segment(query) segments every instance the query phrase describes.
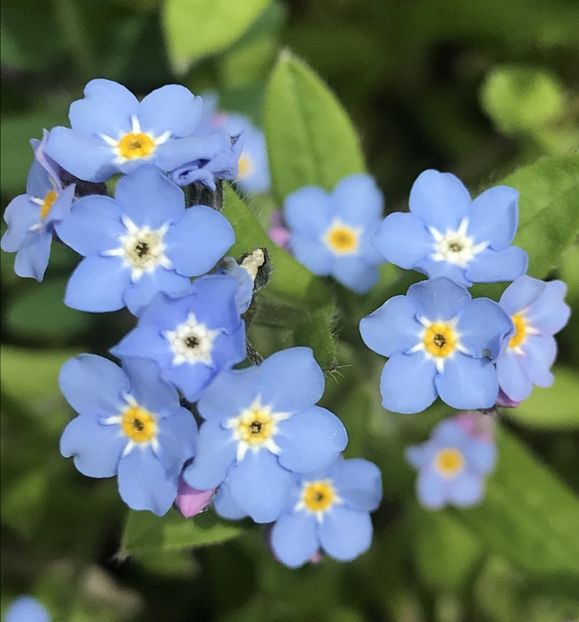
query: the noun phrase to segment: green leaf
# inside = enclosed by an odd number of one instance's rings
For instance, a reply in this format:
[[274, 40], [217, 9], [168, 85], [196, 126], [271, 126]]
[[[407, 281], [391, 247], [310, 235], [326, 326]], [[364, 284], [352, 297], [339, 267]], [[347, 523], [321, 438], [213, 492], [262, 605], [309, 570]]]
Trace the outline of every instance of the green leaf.
[[271, 0], [201, 0], [166, 0], [163, 6], [162, 21], [170, 57], [173, 67], [177, 73], [184, 73], [196, 61], [205, 56], [223, 51], [242, 36], [265, 9]]
[[579, 500], [549, 469], [530, 453], [520, 441], [508, 431], [500, 429], [497, 437], [499, 458], [496, 470], [488, 479], [485, 497], [480, 507], [456, 512], [492, 550], [508, 559], [531, 575], [552, 576], [579, 576], [579, 541], [576, 536], [579, 519]]
[[482, 105], [497, 127], [506, 134], [533, 133], [545, 126], [556, 121], [564, 114], [566, 103], [564, 88], [556, 76], [547, 71], [533, 67], [517, 66], [502, 66], [492, 70], [483, 84], [481, 95]]
[[286, 195], [308, 184], [317, 185], [329, 190], [344, 176], [364, 171], [364, 161], [357, 135], [344, 110], [334, 95], [306, 64], [285, 51], [281, 56], [274, 70], [267, 90], [265, 110], [265, 125], [274, 189], [278, 198], [282, 200]]
[[131, 555], [136, 556], [159, 552], [178, 551], [191, 548], [222, 543], [237, 537], [243, 533], [243, 529], [240, 525], [230, 521], [224, 521], [211, 512], [206, 512], [193, 518], [186, 519], [175, 510], [171, 510], [167, 515], [160, 517], [145, 511], [138, 512], [130, 510], [123, 533], [119, 555], [123, 557]]
[[579, 384], [577, 380], [577, 372], [559, 367], [554, 370], [555, 381], [553, 386], [547, 389], [535, 387], [531, 396], [521, 404], [519, 408], [513, 409], [504, 409], [504, 414], [517, 423], [534, 428], [543, 429], [579, 429]]

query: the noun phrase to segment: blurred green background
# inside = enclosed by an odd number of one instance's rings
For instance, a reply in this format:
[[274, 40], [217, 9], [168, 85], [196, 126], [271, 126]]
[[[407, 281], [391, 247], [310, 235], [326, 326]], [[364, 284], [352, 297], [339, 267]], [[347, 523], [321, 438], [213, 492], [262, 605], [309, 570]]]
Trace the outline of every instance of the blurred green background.
[[[565, 622], [579, 619], [579, 504], [576, 497], [579, 487], [579, 322], [576, 314], [558, 339], [561, 348], [555, 387], [537, 391], [524, 407], [504, 417], [499, 468], [489, 483], [489, 497], [480, 509], [431, 513], [419, 509], [413, 495], [414, 476], [403, 460], [403, 445], [425, 439], [434, 422], [449, 410], [436, 406], [424, 417], [400, 417], [381, 411], [377, 388], [378, 359], [358, 356], [345, 344], [338, 349], [340, 367], [328, 380], [324, 402], [345, 421], [351, 438], [347, 454], [375, 460], [382, 468], [385, 498], [374, 518], [375, 540], [370, 552], [347, 566], [328, 561], [291, 572], [272, 561], [260, 527], [206, 524], [220, 545], [190, 549], [197, 540], [154, 546], [155, 521], [119, 552], [126, 512], [113, 482], [84, 479], [58, 452], [58, 438], [71, 413], [59, 395], [56, 378], [65, 358], [83, 351], [103, 353], [132, 326], [128, 314], [87, 315], [65, 308], [62, 301], [66, 279], [76, 261], [73, 251], [56, 246], [44, 284], [21, 280], [12, 273], [12, 257], [2, 254], [2, 608], [20, 593], [35, 593], [60, 622], [318, 621], [469, 622]], [[245, 113], [261, 126], [265, 86], [281, 49], [288, 48], [311, 65], [336, 93], [359, 132], [369, 169], [385, 193], [389, 210], [404, 209], [411, 182], [426, 167], [454, 171], [475, 192], [539, 157], [569, 153], [579, 147], [579, 2], [573, 0], [210, 0], [2, 0], [2, 80], [1, 191], [3, 207], [23, 189], [32, 154], [27, 140], [66, 120], [67, 109], [91, 77], [105, 77], [119, 81], [140, 95], [175, 80], [197, 92], [217, 91], [223, 109]], [[569, 303], [579, 304], [579, 247], [567, 249], [555, 274], [569, 283]], [[254, 326], [251, 338], [266, 355], [284, 343], [282, 330]], [[273, 198], [257, 197], [252, 204], [262, 216], [275, 204]], [[571, 209], [579, 210], [579, 195]]]

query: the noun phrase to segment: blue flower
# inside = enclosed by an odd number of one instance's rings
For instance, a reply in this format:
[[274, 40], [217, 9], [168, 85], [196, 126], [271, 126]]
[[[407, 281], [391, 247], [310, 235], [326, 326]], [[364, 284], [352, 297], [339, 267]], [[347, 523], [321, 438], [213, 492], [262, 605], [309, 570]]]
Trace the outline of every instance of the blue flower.
[[314, 273], [321, 276], [330, 275], [347, 287], [358, 293], [365, 293], [378, 279], [377, 266], [382, 260], [369, 241], [381, 221], [384, 199], [371, 176], [359, 174], [343, 178], [329, 194], [319, 187], [307, 186], [289, 195], [285, 200], [284, 215], [291, 234], [289, 245], [298, 261]]
[[2, 238], [0, 245], [5, 252], [17, 252], [14, 267], [16, 274], [22, 277], [31, 277], [42, 282], [49, 260], [55, 224], [68, 216], [74, 198], [75, 186], [71, 185], [64, 188], [60, 180], [58, 167], [43, 153], [48, 134], [46, 131], [42, 141], [30, 140], [34, 153], [34, 160], [28, 175], [26, 193], [18, 196], [12, 200], [6, 209], [4, 216], [8, 229]]
[[309, 348], [296, 347], [278, 352], [266, 359], [260, 366], [221, 373], [203, 394], [198, 404], [199, 413], [206, 421], [201, 425], [197, 459], [184, 471], [184, 478], [190, 486], [200, 489], [209, 489], [220, 485], [226, 480], [235, 504], [256, 522], [271, 522], [279, 516], [286, 505], [292, 482], [292, 473], [306, 473], [329, 466], [346, 446], [348, 435], [336, 415], [314, 404], [321, 398], [324, 388], [324, 375]]
[[211, 208], [200, 205], [185, 209], [184, 193], [153, 166], [144, 166], [119, 180], [115, 199], [96, 195], [82, 198], [77, 201], [67, 219], [57, 226], [58, 235], [68, 245], [85, 257], [71, 276], [66, 292], [65, 303], [72, 308], [95, 312], [113, 311], [126, 306], [134, 313], [138, 313], [159, 291], [174, 295], [186, 292], [190, 285], [190, 277], [207, 273], [234, 242], [234, 232], [226, 218]]
[[223, 146], [223, 137], [217, 134], [209, 136], [195, 136], [194, 132], [201, 118], [203, 101], [181, 85], [167, 85], [152, 92], [139, 102], [135, 96], [123, 86], [111, 80], [97, 79], [86, 84], [83, 99], [73, 102], [69, 112], [71, 128], [59, 127], [52, 129], [46, 149], [48, 155], [67, 171], [81, 179], [94, 182], [105, 181], [116, 173], [129, 173], [146, 162], [154, 164], [164, 171], [171, 171], [190, 161], [202, 159], [209, 160], [219, 153]]
[[496, 371], [493, 364], [505, 340], [513, 331], [512, 322], [497, 303], [485, 298], [473, 299], [466, 289], [445, 277], [412, 284], [406, 295], [395, 296], [387, 301], [377, 310], [360, 321], [360, 332], [366, 345], [379, 354], [389, 357], [382, 373], [381, 382], [382, 405], [387, 410], [403, 413], [414, 413], [424, 410], [439, 396], [444, 402], [457, 409], [489, 408], [494, 406], [499, 390]]
[[409, 203], [410, 213], [392, 213], [385, 219], [373, 239], [373, 243], [388, 261], [403, 268], [417, 270], [431, 278], [445, 276], [468, 287], [474, 282], [510, 281], [525, 273], [527, 266], [527, 255], [522, 249], [511, 246], [517, 227], [518, 214], [517, 210], [518, 192], [512, 188], [505, 186], [494, 187], [484, 192], [473, 201], [461, 181], [453, 175], [432, 170], [426, 170], [418, 177], [411, 190]]
[[358, 459], [344, 460], [340, 458], [331, 468], [295, 477], [289, 502], [286, 511], [274, 524], [271, 534], [271, 547], [277, 559], [289, 567], [298, 567], [310, 560], [321, 548], [330, 556], [341, 561], [350, 561], [366, 551], [370, 547], [372, 536], [372, 525], [369, 513], [377, 508], [382, 496], [381, 474], [378, 468], [369, 461]]
[[5, 622], [50, 622], [50, 616], [44, 606], [35, 599], [29, 596], [23, 596], [16, 599], [6, 611]]
[[499, 302], [504, 311], [511, 317], [516, 331], [509, 341], [507, 347], [499, 357], [496, 363], [500, 387], [509, 398], [516, 402], [524, 400], [530, 395], [533, 385], [548, 387], [553, 383], [553, 376], [550, 369], [557, 355], [557, 345], [553, 336], [565, 326], [570, 316], [570, 308], [564, 301], [567, 286], [561, 281], [546, 282], [527, 276], [522, 276], [510, 285], [503, 294]]
[[238, 263], [233, 257], [228, 257], [224, 258], [220, 272], [235, 279], [238, 285], [236, 299], [240, 314], [245, 313], [249, 307], [252, 301], [255, 287], [255, 282], [259, 269], [263, 267], [266, 261], [266, 257], [263, 248], [258, 248], [251, 253], [249, 253]]
[[237, 284], [233, 278], [219, 275], [200, 277], [191, 286], [188, 294], [175, 299], [161, 293], [146, 307], [140, 316], [138, 325], [121, 342], [111, 349], [112, 353], [120, 358], [135, 356], [154, 360], [160, 365], [162, 378], [176, 385], [188, 400], [195, 401], [206, 387], [221, 370], [228, 369], [246, 357], [245, 325], [240, 316], [236, 302]]
[[66, 362], [60, 373], [60, 387], [67, 401], [79, 415], [68, 424], [61, 437], [60, 450], [64, 457], [73, 457], [77, 469], [87, 477], [102, 478], [117, 475], [120, 495], [128, 506], [136, 510], [148, 510], [162, 516], [169, 510], [177, 495], [179, 476], [185, 462], [194, 456], [197, 432], [195, 421], [191, 413], [180, 405], [178, 393], [171, 385], [160, 378], [158, 365], [145, 359], [129, 358], [124, 360], [122, 369], [109, 360], [95, 355], [83, 354]]
[[488, 438], [472, 435], [455, 419], [447, 419], [435, 427], [429, 440], [422, 444], [409, 447], [406, 452], [407, 459], [412, 466], [419, 471], [416, 488], [418, 497], [422, 505], [430, 509], [439, 509], [448, 504], [463, 507], [473, 506], [481, 500], [484, 490], [484, 478], [493, 470], [496, 459], [496, 448], [494, 442]]

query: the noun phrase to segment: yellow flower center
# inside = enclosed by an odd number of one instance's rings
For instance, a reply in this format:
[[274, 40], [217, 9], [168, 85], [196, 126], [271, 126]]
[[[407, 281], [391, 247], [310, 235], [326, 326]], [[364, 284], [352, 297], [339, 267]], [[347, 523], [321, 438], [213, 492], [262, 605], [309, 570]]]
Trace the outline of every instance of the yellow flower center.
[[156, 436], [157, 430], [156, 417], [147, 410], [137, 405], [130, 405], [123, 413], [121, 423], [122, 430], [126, 436], [136, 443], [143, 443], [148, 442]]
[[241, 179], [248, 177], [254, 170], [254, 166], [252, 161], [250, 157], [246, 153], [242, 153], [239, 158], [238, 163], [238, 177]]
[[48, 215], [58, 197], [58, 193], [54, 190], [49, 190], [46, 194], [44, 198], [41, 206], [40, 215], [41, 219], [45, 219]]
[[514, 335], [510, 338], [509, 343], [509, 348], [513, 349], [518, 347], [525, 341], [527, 332], [527, 323], [525, 317], [522, 313], [515, 313], [511, 318], [513, 322], [515, 329]]
[[345, 225], [337, 224], [329, 229], [325, 236], [326, 242], [332, 251], [338, 254], [346, 254], [355, 252], [357, 250], [359, 241], [357, 232], [353, 229]]
[[240, 416], [237, 426], [240, 439], [250, 445], [256, 445], [261, 444], [271, 438], [274, 432], [274, 420], [269, 409], [255, 408], [250, 408], [243, 412]]
[[445, 477], [452, 477], [457, 475], [464, 467], [464, 458], [461, 452], [454, 448], [444, 448], [437, 453], [435, 457], [435, 467], [439, 472], [439, 473]]
[[425, 350], [434, 357], [446, 357], [452, 354], [456, 349], [458, 342], [457, 336], [453, 327], [449, 324], [441, 322], [435, 322], [428, 326], [425, 331], [423, 337], [423, 342]]
[[334, 489], [330, 480], [319, 480], [305, 484], [302, 494], [302, 501], [306, 508], [312, 512], [323, 512], [327, 510], [332, 506], [336, 499], [336, 494]]
[[121, 156], [127, 159], [145, 158], [151, 155], [155, 148], [155, 144], [153, 140], [149, 135], [142, 133], [127, 133], [118, 141], [118, 149]]

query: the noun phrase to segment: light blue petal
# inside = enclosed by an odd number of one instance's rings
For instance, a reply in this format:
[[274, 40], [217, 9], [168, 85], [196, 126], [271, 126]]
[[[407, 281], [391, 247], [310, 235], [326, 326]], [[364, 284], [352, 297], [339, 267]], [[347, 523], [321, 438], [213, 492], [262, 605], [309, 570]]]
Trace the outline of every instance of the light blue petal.
[[467, 349], [471, 356], [478, 358], [486, 357], [494, 360], [498, 356], [501, 346], [505, 339], [513, 333], [513, 325], [511, 320], [498, 304], [487, 298], [479, 298], [469, 302], [465, 307], [460, 317], [457, 328], [461, 345]]
[[375, 464], [363, 459], [351, 459], [347, 460], [339, 460], [332, 469], [331, 476], [338, 495], [344, 502], [347, 507], [362, 512], [370, 512], [376, 510], [380, 503], [382, 496], [382, 483], [381, 472]]
[[316, 275], [323, 276], [331, 274], [334, 261], [334, 257], [326, 245], [319, 239], [313, 239], [307, 236], [300, 234], [292, 234], [289, 240], [289, 245], [294, 255], [298, 261]]
[[29, 277], [34, 278], [39, 282], [43, 280], [49, 261], [53, 234], [45, 228], [42, 228], [37, 231], [30, 232], [26, 235], [17, 253], [14, 264], [15, 273], [19, 276], [25, 278]]
[[469, 292], [463, 287], [446, 278], [443, 277], [416, 283], [409, 287], [407, 296], [417, 307], [419, 315], [431, 321], [446, 321], [457, 318], [471, 299]]
[[64, 169], [73, 175], [83, 180], [93, 182], [102, 182], [108, 180], [118, 169], [114, 163], [115, 154], [112, 147], [99, 138], [76, 132], [68, 128], [56, 127], [51, 132], [46, 147], [46, 153]]
[[468, 436], [462, 426], [457, 422], [455, 418], [449, 418], [438, 423], [433, 430], [431, 434], [431, 439], [437, 445], [437, 449], [441, 446], [448, 445], [455, 446], [464, 444], [465, 440], [468, 440]]
[[178, 297], [172, 297], [162, 294], [158, 294], [146, 308], [139, 314], [140, 322], [140, 326], [153, 326], [160, 331], [169, 330], [174, 330], [177, 326], [185, 321], [192, 309], [195, 298], [192, 294], [197, 290], [196, 285], [192, 285], [189, 289], [188, 293]]
[[250, 160], [253, 166], [252, 170], [248, 175], [241, 177], [237, 176], [238, 185], [246, 192], [257, 194], [268, 192], [271, 186], [271, 182], [265, 137], [263, 133], [256, 130], [250, 131], [246, 130], [242, 137], [244, 142], [240, 157], [244, 156]]
[[249, 450], [241, 462], [235, 464], [229, 471], [229, 483], [233, 497], [240, 508], [245, 511], [256, 523], [267, 523], [276, 520], [285, 509], [293, 480], [292, 474], [280, 465], [276, 456], [265, 450], [260, 450], [256, 452]]
[[78, 416], [68, 423], [60, 440], [60, 452], [65, 458], [74, 457], [74, 462], [77, 470], [88, 477], [99, 478], [112, 477], [116, 473], [120, 457], [129, 440], [121, 431], [119, 425], [103, 425], [98, 419], [87, 416]]
[[231, 520], [237, 520], [247, 517], [246, 513], [238, 506], [233, 498], [229, 485], [228, 485], [227, 481], [220, 485], [213, 499], [213, 505], [216, 512], [221, 517]]
[[487, 474], [494, 468], [497, 456], [497, 451], [495, 443], [491, 441], [473, 438], [469, 440], [469, 444], [465, 452], [468, 462], [470, 468], [481, 474]]
[[119, 358], [130, 357], [141, 357], [155, 360], [162, 368], [171, 365], [173, 360], [173, 354], [168, 342], [157, 328], [149, 326], [144, 326], [140, 325], [128, 333], [117, 345], [110, 349], [111, 353]]
[[208, 275], [195, 280], [192, 287], [192, 307], [198, 320], [211, 328], [222, 328], [228, 332], [238, 330], [241, 322], [235, 298], [237, 293], [237, 283], [234, 278], [221, 275]]
[[409, 203], [410, 211], [417, 215], [422, 217], [427, 224], [433, 226], [441, 233], [445, 233], [448, 229], [456, 230], [462, 219], [468, 216], [471, 200], [468, 191], [457, 177], [449, 173], [443, 173], [430, 169], [421, 173], [414, 183], [410, 193]]
[[440, 398], [446, 403], [454, 408], [461, 410], [471, 410], [485, 408], [490, 408], [496, 404], [499, 388], [496, 371], [492, 363], [487, 359], [476, 359], [461, 353], [455, 353], [454, 357], [445, 359], [444, 371], [435, 377], [435, 382]]
[[38, 601], [31, 597], [27, 596], [23, 596], [15, 599], [6, 612], [5, 622], [51, 622], [50, 617], [47, 611]]
[[417, 307], [408, 296], [395, 296], [386, 301], [383, 305], [371, 314], [362, 319], [360, 323], [360, 333], [365, 344], [371, 349], [379, 354], [389, 357], [398, 352], [404, 352], [416, 345], [419, 341], [423, 328], [419, 322], [415, 319], [417, 314]]
[[317, 239], [326, 231], [335, 215], [335, 210], [330, 195], [321, 188], [314, 186], [306, 186], [292, 193], [286, 197], [284, 205], [284, 217], [289, 228], [295, 233], [303, 235], [312, 239]]
[[157, 167], [150, 165], [143, 165], [132, 173], [122, 178], [117, 185], [115, 193], [115, 199], [122, 208], [125, 215], [139, 227], [148, 226], [153, 229], [157, 229], [167, 223], [176, 223], [185, 215], [185, 199], [183, 191], [175, 184], [166, 178]]
[[116, 139], [120, 134], [131, 130], [131, 115], [136, 113], [138, 102], [135, 96], [122, 85], [110, 80], [102, 79], [90, 80], [84, 90], [84, 99], [75, 101], [70, 107], [69, 116], [72, 128], [76, 131], [92, 134], [98, 134], [102, 133]]
[[557, 356], [557, 344], [555, 339], [549, 335], [545, 337], [536, 335], [530, 335], [526, 340], [523, 346], [524, 355], [519, 358], [522, 371], [529, 380], [535, 385], [546, 388], [551, 386], [555, 380], [550, 370]]
[[380, 387], [382, 399], [382, 406], [389, 411], [407, 414], [416, 413], [425, 409], [433, 403], [437, 396], [434, 381], [436, 371], [433, 361], [426, 358], [422, 352], [409, 355], [395, 353], [386, 363], [381, 376]]
[[466, 287], [472, 286], [472, 282], [465, 277], [466, 270], [465, 268], [443, 260], [439, 261], [426, 257], [418, 262], [413, 269], [426, 275], [431, 279], [445, 277], [457, 284]]
[[502, 250], [509, 246], [513, 239], [517, 229], [518, 217], [518, 211], [517, 206], [519, 195], [518, 191], [507, 186], [499, 186], [488, 189], [473, 200], [469, 221], [468, 233], [476, 243], [487, 242], [493, 250]]
[[47, 169], [38, 158], [39, 152], [40, 141], [32, 138], [30, 142], [34, 152], [34, 159], [28, 173], [26, 184], [26, 195], [38, 198], [43, 198], [48, 191], [52, 189], [56, 189], [51, 181], [51, 177], [58, 182], [58, 175], [50, 175]]
[[57, 197], [52, 207], [44, 220], [44, 225], [57, 224], [62, 220], [68, 217], [74, 200], [76, 187], [75, 184], [70, 184], [63, 190], [58, 192]]
[[543, 281], [524, 275], [512, 282], [503, 293], [499, 302], [500, 305], [510, 316], [528, 307], [540, 297], [544, 290], [546, 285]]
[[314, 357], [313, 351], [306, 347], [294, 347], [274, 353], [259, 366], [260, 378], [260, 388], [263, 404], [271, 405], [273, 410], [279, 412], [297, 412], [311, 406], [322, 398], [325, 382], [323, 372]]
[[357, 257], [339, 257], [335, 259], [332, 273], [335, 279], [356, 293], [362, 294], [368, 291], [378, 280], [379, 274], [376, 266], [369, 263], [368, 258], [355, 256]]
[[531, 394], [532, 388], [532, 383], [527, 377], [522, 368], [520, 360], [521, 357], [513, 351], [507, 349], [497, 360], [496, 365], [498, 381], [501, 389], [512, 401], [521, 401], [527, 398]]
[[182, 137], [192, 133], [200, 122], [203, 105], [203, 98], [194, 96], [188, 89], [180, 85], [170, 84], [153, 91], [140, 102], [137, 113], [143, 132], [150, 132], [156, 137], [169, 130], [173, 136]]
[[118, 468], [118, 482], [120, 495], [124, 502], [133, 510], [148, 510], [159, 516], [165, 515], [173, 504], [177, 495], [178, 483], [178, 475], [166, 472], [163, 466], [157, 458], [150, 447], [142, 448], [137, 446], [126, 456], [120, 460]]
[[429, 441], [418, 445], [413, 445], [406, 448], [405, 455], [406, 458], [409, 463], [414, 469], [419, 470], [430, 463], [438, 450], [437, 444]]
[[68, 282], [64, 301], [67, 306], [83, 311], [100, 312], [114, 311], [125, 307], [124, 293], [130, 283], [130, 271], [128, 267], [123, 266], [122, 260], [117, 257], [90, 256], [84, 259], [73, 272]]
[[332, 412], [317, 406], [312, 406], [279, 423], [275, 441], [280, 448], [279, 461], [281, 465], [291, 471], [298, 473], [306, 473], [330, 466], [345, 448], [348, 440], [346, 431], [341, 421]]
[[174, 383], [188, 401], [193, 402], [198, 400], [202, 392], [210, 383], [218, 371], [201, 363], [184, 363], [179, 365], [165, 367], [162, 372], [163, 377], [170, 382]]
[[59, 377], [59, 386], [65, 398], [75, 411], [82, 415], [96, 417], [107, 417], [117, 415], [125, 403], [123, 395], [130, 391], [130, 383], [128, 378], [121, 368], [106, 358], [90, 354], [82, 354], [69, 360], [62, 366]]
[[170, 229], [165, 238], [167, 248], [166, 252], [176, 271], [185, 276], [197, 276], [209, 272], [235, 242], [235, 235], [232, 227], [225, 217], [214, 209], [200, 205], [188, 209], [182, 219]]
[[231, 368], [234, 365], [243, 361], [247, 357], [245, 324], [243, 321], [237, 331], [229, 333], [221, 333], [215, 338], [212, 354], [212, 365], [218, 370]]
[[402, 213], [396, 212], [386, 217], [372, 238], [373, 243], [387, 261], [406, 269], [411, 269], [423, 258], [432, 253], [434, 244], [432, 236], [429, 232], [422, 218], [412, 213]]
[[189, 292], [191, 283], [189, 279], [163, 267], [158, 267], [151, 272], [145, 272], [135, 283], [131, 283], [125, 291], [124, 299], [127, 307], [134, 315], [139, 315], [144, 308], [161, 292], [171, 295], [179, 296]]
[[352, 560], [368, 550], [371, 544], [373, 531], [370, 517], [368, 513], [358, 511], [342, 506], [337, 505], [324, 515], [323, 521], [319, 527], [319, 539], [324, 550], [332, 557], [341, 561], [348, 561]]
[[31, 201], [28, 195], [23, 194], [16, 197], [9, 203], [4, 213], [4, 220], [8, 225], [8, 229], [4, 234], [0, 243], [0, 247], [6, 252], [16, 252], [22, 245], [27, 234], [32, 226], [40, 222], [40, 207]]
[[181, 474], [184, 464], [194, 456], [197, 443], [197, 426], [192, 413], [185, 408], [177, 406], [168, 417], [158, 418], [158, 436], [159, 448], [158, 457], [167, 474], [173, 474], [177, 477]]
[[55, 226], [59, 237], [64, 243], [83, 256], [93, 255], [103, 251], [114, 249], [121, 246], [119, 238], [126, 233], [126, 229], [121, 221], [122, 211], [118, 204], [109, 197], [92, 195], [80, 199], [76, 201], [68, 217]]
[[483, 493], [483, 478], [479, 475], [468, 471], [464, 471], [454, 479], [448, 489], [448, 501], [459, 507], [469, 507], [475, 505], [481, 500]]
[[122, 362], [122, 367], [130, 382], [130, 392], [137, 402], [155, 413], [174, 412], [180, 405], [178, 393], [174, 387], [161, 378], [159, 365], [153, 360], [134, 357], [125, 357]]
[[567, 286], [561, 280], [554, 280], [546, 283], [541, 295], [533, 303], [528, 312], [527, 316], [529, 321], [533, 327], [541, 331], [542, 335], [553, 335], [560, 331], [568, 322], [570, 315], [570, 309], [568, 305], [563, 302], [567, 291]]
[[331, 196], [337, 214], [342, 221], [353, 226], [361, 226], [365, 228], [373, 228], [377, 225], [383, 214], [383, 199], [382, 194], [375, 181], [369, 174], [355, 174], [342, 179], [333, 189]]
[[235, 461], [237, 446], [232, 430], [223, 428], [217, 421], [207, 421], [200, 426], [195, 459], [192, 464], [186, 467], [183, 474], [184, 479], [190, 486], [202, 490], [207, 490], [217, 487], [226, 479], [228, 469]]
[[314, 515], [303, 512], [296, 512], [282, 515], [273, 526], [271, 534], [271, 545], [273, 553], [277, 560], [291, 568], [297, 568], [306, 563], [318, 550], [318, 541], [316, 521]]
[[191, 162], [198, 160], [210, 160], [220, 154], [223, 148], [223, 137], [220, 133], [207, 136], [189, 136], [184, 138], [172, 139], [158, 146], [154, 154], [153, 163], [164, 171], [172, 171]]
[[432, 468], [427, 467], [420, 471], [416, 484], [416, 490], [419, 501], [425, 507], [429, 509], [440, 509], [447, 503], [449, 494], [445, 480]]
[[465, 272], [466, 278], [473, 282], [488, 282], [511, 281], [519, 277], [525, 273], [528, 263], [528, 257], [525, 251], [517, 247], [512, 246], [502, 250], [494, 251], [496, 250], [486, 249], [472, 259]]
[[237, 371], [225, 371], [219, 374], [211, 384], [204, 392], [197, 405], [198, 410], [203, 418], [222, 421], [238, 416], [241, 411], [249, 407], [260, 393], [260, 368], [254, 366], [249, 368]]

